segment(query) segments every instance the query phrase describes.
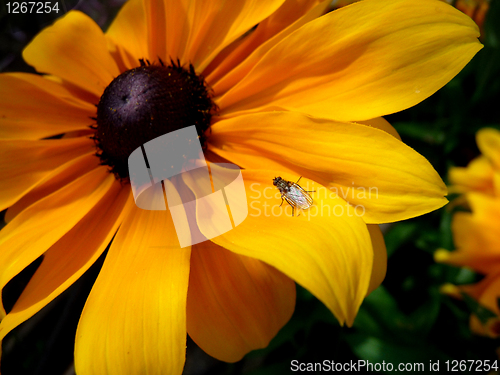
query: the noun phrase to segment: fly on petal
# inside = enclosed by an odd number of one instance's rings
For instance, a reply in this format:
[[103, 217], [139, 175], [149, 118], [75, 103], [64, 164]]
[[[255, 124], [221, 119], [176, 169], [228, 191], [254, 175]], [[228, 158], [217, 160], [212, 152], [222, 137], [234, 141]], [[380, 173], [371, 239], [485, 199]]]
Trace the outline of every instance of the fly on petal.
[[298, 183], [300, 181], [301, 177], [299, 179], [296, 183], [282, 179], [281, 177], [277, 177], [273, 179], [273, 185], [277, 187], [281, 194], [282, 204], [284, 199], [292, 208], [292, 217], [294, 214], [294, 209], [298, 208], [302, 210], [305, 210], [311, 207], [313, 203], [312, 197], [308, 194], [309, 192], [304, 190]]

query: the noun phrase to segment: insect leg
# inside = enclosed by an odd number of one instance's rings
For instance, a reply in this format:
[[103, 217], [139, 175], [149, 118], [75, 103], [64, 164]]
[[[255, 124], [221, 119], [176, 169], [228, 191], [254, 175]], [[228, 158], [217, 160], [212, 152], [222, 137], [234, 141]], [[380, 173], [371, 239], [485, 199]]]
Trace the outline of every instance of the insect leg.
[[[298, 183], [302, 177], [301, 175], [295, 184], [299, 184]], [[308, 191], [302, 190], [308, 193], [312, 192], [316, 192], [314, 191]]]

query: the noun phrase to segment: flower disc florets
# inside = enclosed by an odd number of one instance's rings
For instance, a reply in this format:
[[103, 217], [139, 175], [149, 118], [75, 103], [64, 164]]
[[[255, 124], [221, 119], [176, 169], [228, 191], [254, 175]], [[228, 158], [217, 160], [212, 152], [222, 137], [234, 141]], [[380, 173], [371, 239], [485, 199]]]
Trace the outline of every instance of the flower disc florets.
[[162, 135], [188, 126], [195, 125], [199, 136], [203, 137], [204, 132], [209, 128], [212, 111], [216, 108], [202, 77], [197, 75], [191, 65], [188, 70], [173, 62], [168, 67], [160, 61], [159, 65], [147, 63], [141, 60], [141, 66], [127, 71], [115, 78], [105, 90], [97, 106], [96, 132], [94, 137], [102, 164], [109, 165], [113, 173], [119, 178], [128, 178], [128, 157], [134, 150], [150, 140]]

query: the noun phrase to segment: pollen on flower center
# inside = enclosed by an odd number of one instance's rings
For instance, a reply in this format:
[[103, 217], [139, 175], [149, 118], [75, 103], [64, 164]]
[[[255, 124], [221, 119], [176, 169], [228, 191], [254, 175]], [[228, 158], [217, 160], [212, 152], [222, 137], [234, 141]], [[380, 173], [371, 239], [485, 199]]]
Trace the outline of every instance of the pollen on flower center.
[[173, 62], [168, 67], [160, 61], [160, 65], [145, 63], [141, 59], [141, 66], [124, 72], [114, 79], [104, 91], [97, 106], [96, 131], [94, 137], [102, 164], [109, 165], [117, 178], [128, 178], [128, 157], [134, 150], [150, 140], [162, 135], [188, 126], [195, 125], [201, 138], [210, 125], [210, 118], [215, 107], [202, 76], [197, 76], [192, 65], [188, 70]]

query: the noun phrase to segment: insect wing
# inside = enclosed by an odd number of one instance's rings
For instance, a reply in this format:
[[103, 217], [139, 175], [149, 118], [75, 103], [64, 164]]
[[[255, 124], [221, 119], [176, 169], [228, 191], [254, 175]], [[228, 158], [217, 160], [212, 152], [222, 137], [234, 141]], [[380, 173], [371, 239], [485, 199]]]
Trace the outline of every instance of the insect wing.
[[290, 186], [286, 195], [287, 201], [292, 201], [294, 206], [304, 210], [310, 208], [313, 203], [313, 199], [302, 187], [295, 183]]

